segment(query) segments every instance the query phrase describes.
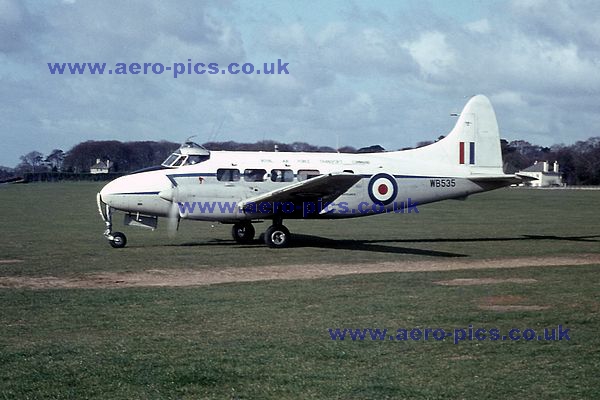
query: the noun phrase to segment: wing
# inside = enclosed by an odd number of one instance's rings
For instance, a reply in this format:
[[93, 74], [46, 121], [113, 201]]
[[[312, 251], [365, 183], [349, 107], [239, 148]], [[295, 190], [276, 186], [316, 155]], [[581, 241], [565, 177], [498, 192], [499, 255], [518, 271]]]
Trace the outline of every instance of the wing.
[[295, 210], [300, 210], [305, 204], [311, 202], [314, 204], [319, 201], [327, 202], [333, 200], [345, 192], [362, 178], [363, 176], [349, 173], [330, 173], [306, 180], [247, 199], [238, 204], [245, 210], [255, 208], [257, 204], [263, 204], [268, 203], [272, 205], [275, 203], [294, 205]]

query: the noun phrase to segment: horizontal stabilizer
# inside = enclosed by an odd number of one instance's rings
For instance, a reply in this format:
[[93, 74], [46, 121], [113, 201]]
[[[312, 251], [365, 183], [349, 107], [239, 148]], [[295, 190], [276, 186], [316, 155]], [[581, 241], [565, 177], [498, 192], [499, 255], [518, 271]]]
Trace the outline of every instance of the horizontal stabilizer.
[[495, 175], [469, 176], [468, 179], [476, 183], [495, 183], [500, 184], [504, 186], [511, 184], [518, 184], [532, 181], [538, 179], [532, 177], [518, 174], [512, 175], [506, 175]]
[[536, 180], [538, 180], [539, 179], [531, 176], [530, 176], [519, 174], [517, 172], [516, 176], [521, 179], [523, 183], [530, 182]]

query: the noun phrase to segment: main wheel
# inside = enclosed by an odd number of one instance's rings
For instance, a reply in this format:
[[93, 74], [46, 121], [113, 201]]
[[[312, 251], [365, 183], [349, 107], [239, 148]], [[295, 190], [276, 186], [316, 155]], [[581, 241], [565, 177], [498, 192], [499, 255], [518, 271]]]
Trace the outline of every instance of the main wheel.
[[234, 240], [238, 243], [245, 244], [250, 243], [254, 238], [255, 234], [255, 230], [252, 224], [248, 222], [240, 222], [234, 224], [232, 228], [232, 236]]
[[290, 241], [291, 235], [289, 231], [285, 226], [281, 225], [271, 225], [266, 231], [264, 237], [265, 242], [269, 247], [274, 248], [283, 248], [288, 246]]
[[109, 244], [114, 248], [124, 248], [127, 242], [126, 236], [123, 233], [119, 232], [115, 232], [112, 234], [113, 238], [113, 239], [109, 241]]

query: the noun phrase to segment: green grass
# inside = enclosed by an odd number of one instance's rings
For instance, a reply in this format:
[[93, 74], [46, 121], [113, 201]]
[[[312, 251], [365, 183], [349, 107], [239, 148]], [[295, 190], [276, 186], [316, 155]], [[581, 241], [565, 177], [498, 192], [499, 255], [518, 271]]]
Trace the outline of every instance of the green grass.
[[[282, 281], [216, 285], [208, 287], [65, 290], [0, 289], [0, 399], [79, 398], [147, 399], [152, 398], [283, 399], [364, 398], [597, 398], [600, 394], [600, 317], [599, 266], [584, 266], [360, 275], [303, 281]], [[98, 184], [39, 184], [0, 187], [0, 259], [21, 258], [23, 263], [0, 264], [0, 276], [73, 276], [104, 271], [138, 271], [153, 268], [194, 268], [340, 262], [350, 263], [401, 260], [441, 260], [454, 257], [478, 258], [598, 253], [600, 240], [598, 208], [600, 192], [566, 191], [502, 190], [477, 196], [464, 202], [452, 201], [420, 207], [420, 214], [371, 217], [345, 221], [290, 221], [288, 225], [298, 237], [294, 248], [273, 251], [262, 245], [240, 246], [230, 239], [228, 226], [211, 227], [206, 223], [183, 223], [180, 235], [171, 240], [162, 229], [155, 232], [125, 230], [132, 246], [115, 251], [102, 238], [103, 225], [97, 213], [94, 198]], [[545, 328], [561, 324], [571, 329], [571, 342], [453, 342], [331, 341], [327, 328], [445, 328], [463, 328], [469, 325], [486, 328]], [[537, 279], [536, 283], [454, 287], [433, 284], [439, 280], [479, 277]], [[492, 298], [517, 298], [517, 304], [547, 306], [543, 311], [495, 312], [478, 308]]]
[[[127, 249], [112, 250], [102, 235], [104, 228], [96, 207], [95, 194], [102, 186], [96, 183], [52, 184], [13, 185], [0, 188], [0, 220], [2, 224], [2, 239], [0, 243], [0, 258], [14, 258], [26, 260], [26, 268], [21, 264], [0, 266], [4, 275], [74, 275], [102, 271], [133, 271], [154, 268], [200, 268], [210, 266], [230, 266], [243, 267], [249, 265], [323, 263], [339, 262], [358, 263], [407, 259], [466, 257], [474, 258], [526, 256], [599, 252], [600, 224], [600, 191], [567, 191], [501, 190], [474, 196], [466, 201], [447, 201], [418, 207], [420, 214], [392, 214], [338, 221], [284, 221], [295, 236], [294, 247], [282, 250], [270, 250], [257, 240], [256, 245], [237, 245], [230, 237], [230, 225], [212, 225], [205, 222], [184, 221], [176, 238], [168, 237], [164, 224], [154, 231], [121, 226], [122, 214], [115, 216], [115, 229], [125, 231], [129, 241]], [[256, 224], [256, 232], [262, 232], [269, 225], [265, 223]]]
[[[571, 398], [594, 398], [600, 393], [599, 321], [598, 267], [557, 268], [439, 273], [386, 274], [293, 282], [271, 282], [179, 289], [77, 290], [1, 290], [0, 296], [3, 312], [0, 320], [1, 354], [0, 389], [5, 398], [284, 398]], [[542, 329], [562, 324], [570, 329], [571, 341], [551, 342], [453, 342], [331, 341], [327, 328], [387, 328], [394, 331], [399, 327], [466, 328], [470, 324], [481, 327]], [[549, 306], [547, 310], [536, 312], [483, 312], [476, 306], [491, 296], [521, 295], [521, 303]], [[536, 278], [539, 282], [525, 285], [502, 284], [490, 286], [446, 287], [431, 283], [440, 279], [487, 276]]]

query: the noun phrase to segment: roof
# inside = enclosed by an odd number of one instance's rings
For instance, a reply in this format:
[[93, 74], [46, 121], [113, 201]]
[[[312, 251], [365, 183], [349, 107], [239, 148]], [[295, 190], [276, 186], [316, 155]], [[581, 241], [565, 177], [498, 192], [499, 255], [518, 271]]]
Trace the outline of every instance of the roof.
[[109, 169], [104, 161], [101, 161], [91, 166], [90, 169]]
[[537, 162], [537, 163], [520, 171], [521, 172], [541, 172], [548, 175], [557, 175], [559, 174], [553, 171], [544, 171], [544, 162]]

